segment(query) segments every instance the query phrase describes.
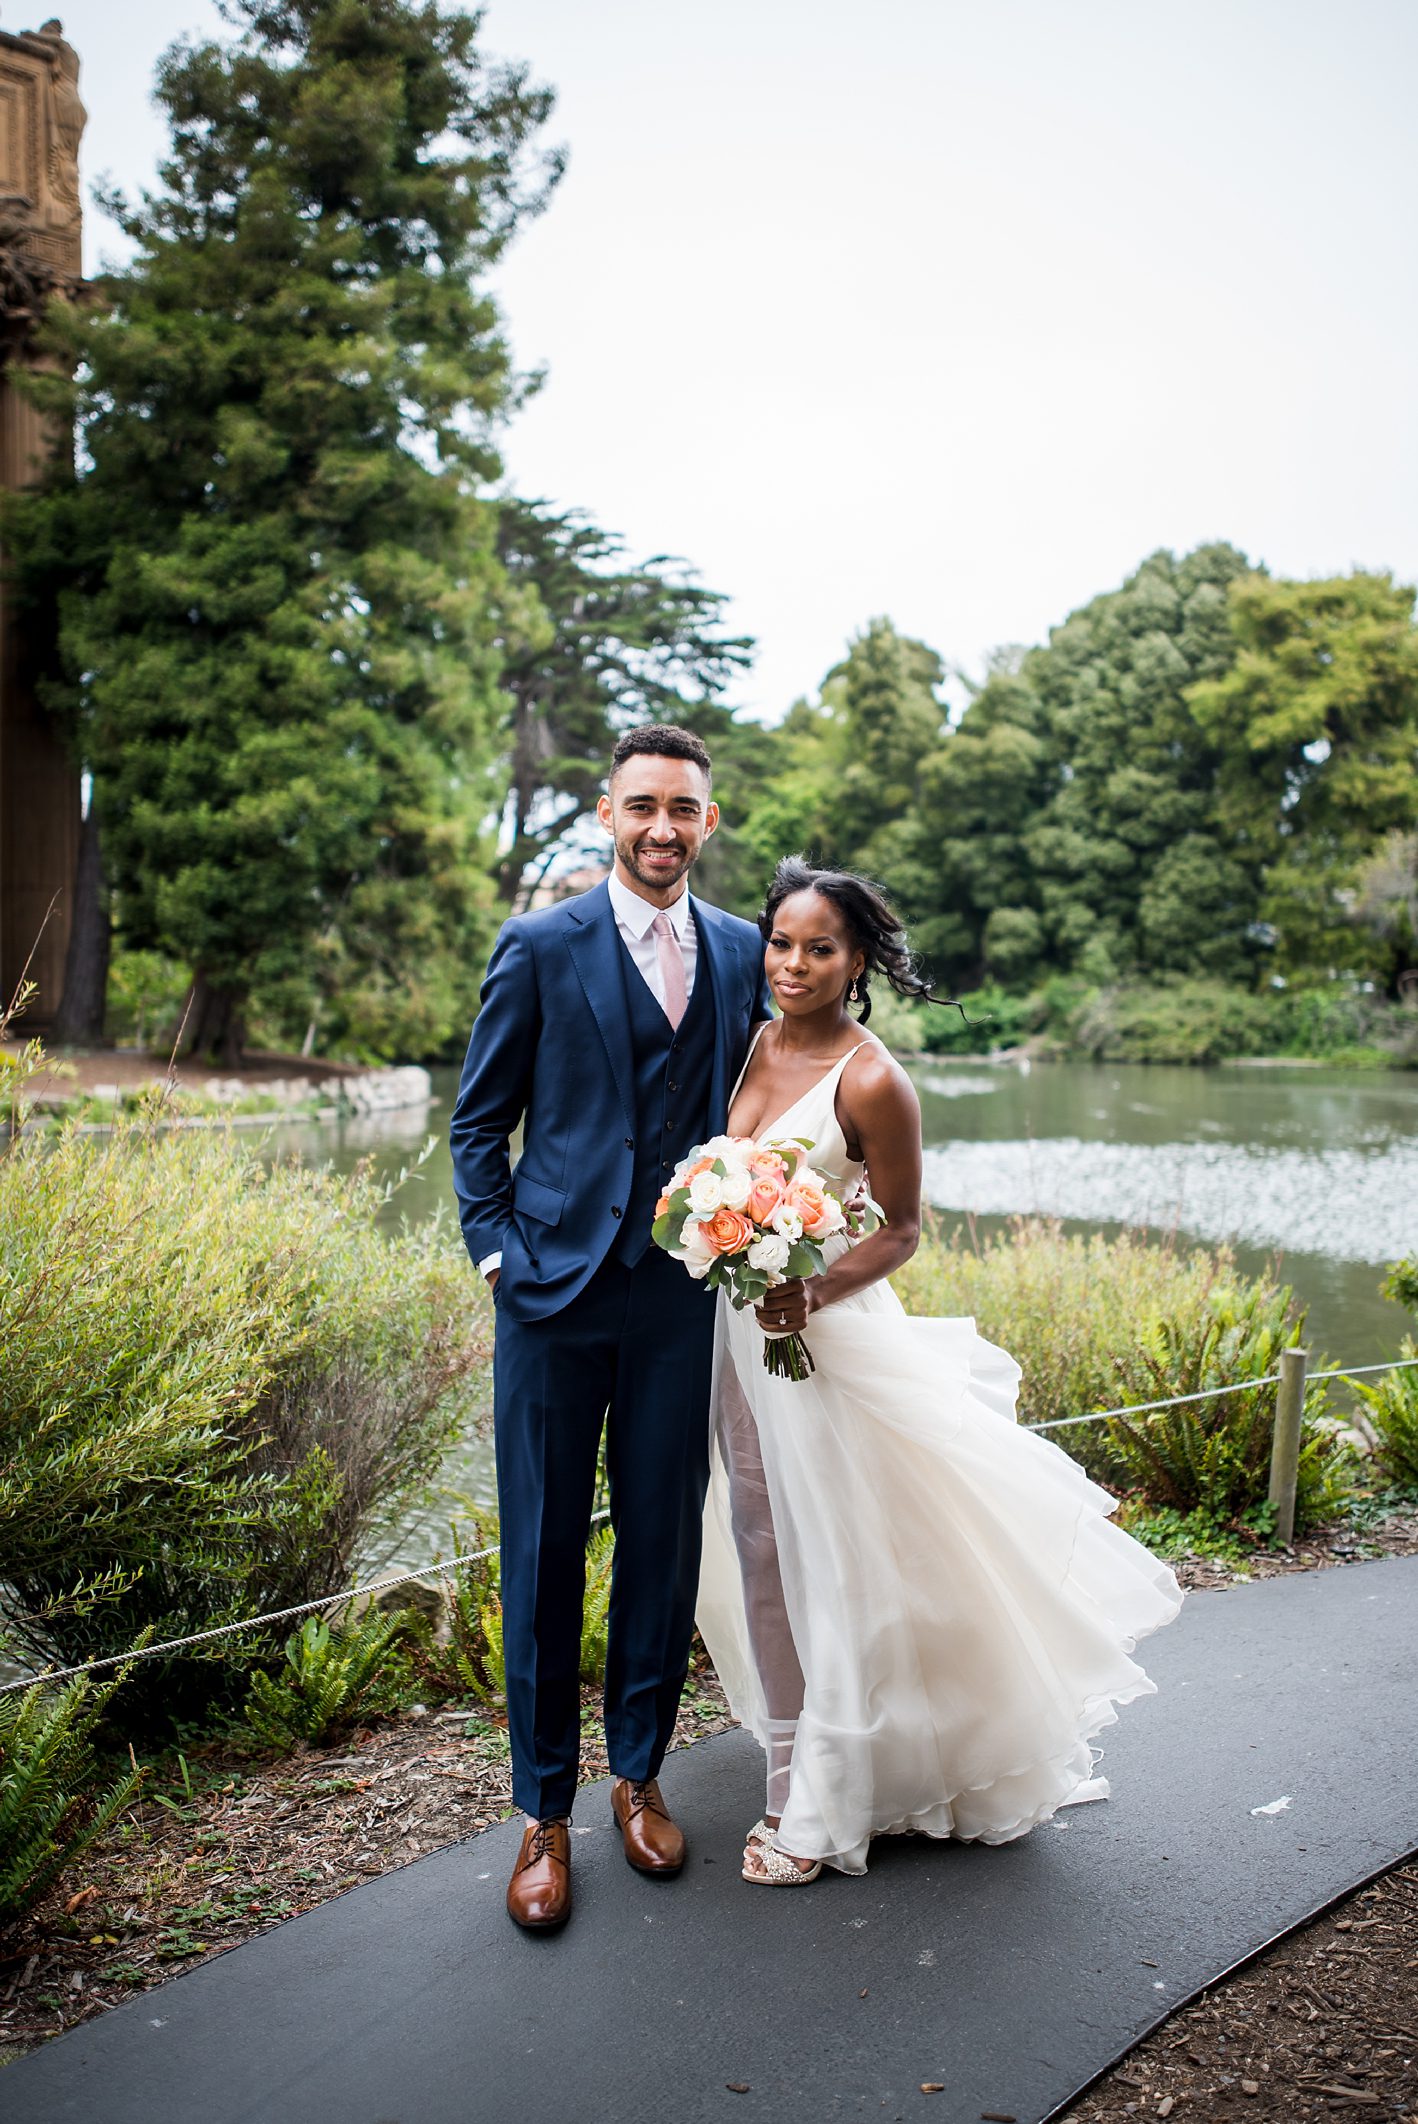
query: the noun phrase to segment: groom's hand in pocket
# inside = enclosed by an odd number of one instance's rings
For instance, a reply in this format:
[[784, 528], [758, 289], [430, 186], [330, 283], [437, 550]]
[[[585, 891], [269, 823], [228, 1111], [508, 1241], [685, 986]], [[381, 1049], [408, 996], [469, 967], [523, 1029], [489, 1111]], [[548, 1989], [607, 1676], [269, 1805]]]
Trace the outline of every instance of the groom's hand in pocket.
[[804, 1279], [793, 1277], [769, 1292], [762, 1304], [754, 1309], [760, 1328], [766, 1331], [788, 1332], [801, 1331], [806, 1324], [810, 1311], [808, 1287]]

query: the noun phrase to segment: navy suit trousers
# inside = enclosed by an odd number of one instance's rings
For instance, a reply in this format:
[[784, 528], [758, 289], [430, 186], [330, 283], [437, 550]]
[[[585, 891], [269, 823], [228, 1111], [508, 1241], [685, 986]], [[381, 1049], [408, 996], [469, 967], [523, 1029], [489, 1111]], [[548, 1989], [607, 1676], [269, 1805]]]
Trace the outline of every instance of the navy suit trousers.
[[616, 1534], [604, 1699], [609, 1763], [613, 1775], [637, 1780], [656, 1776], [672, 1732], [689, 1656], [700, 1561], [702, 1510], [707, 1483], [714, 1306], [711, 1294], [653, 1245], [633, 1266], [608, 1257], [576, 1298], [549, 1318], [523, 1322], [498, 1309], [495, 1356], [495, 1420], [501, 1539], [501, 1592], [515, 1804], [537, 1818], [571, 1812], [580, 1754], [579, 1661], [585, 1558], [602, 1424], [606, 1425], [611, 1517]]

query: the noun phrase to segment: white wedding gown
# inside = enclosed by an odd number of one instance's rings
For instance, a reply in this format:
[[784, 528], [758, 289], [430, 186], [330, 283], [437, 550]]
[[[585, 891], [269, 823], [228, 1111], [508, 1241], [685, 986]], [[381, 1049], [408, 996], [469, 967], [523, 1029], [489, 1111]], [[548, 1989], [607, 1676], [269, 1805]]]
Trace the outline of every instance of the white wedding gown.
[[[1110, 1522], [1114, 1502], [1059, 1447], [1015, 1425], [1019, 1365], [976, 1333], [972, 1318], [912, 1318], [885, 1280], [812, 1315], [804, 1336], [817, 1370], [803, 1383], [768, 1375], [755, 1316], [718, 1299], [712, 1464], [697, 1622], [736, 1717], [757, 1736], [768, 1757], [768, 1813], [781, 1812], [780, 1847], [852, 1874], [863, 1872], [872, 1835], [910, 1831], [997, 1843], [1022, 1835], [1064, 1805], [1108, 1796], [1107, 1781], [1095, 1776], [1090, 1739], [1116, 1719], [1115, 1708], [1156, 1688], [1131, 1656], [1138, 1641], [1177, 1615], [1183, 1597], [1171, 1571]], [[864, 1169], [849, 1157], [834, 1103], [844, 1059], [759, 1137], [807, 1139], [811, 1161], [845, 1200]]]

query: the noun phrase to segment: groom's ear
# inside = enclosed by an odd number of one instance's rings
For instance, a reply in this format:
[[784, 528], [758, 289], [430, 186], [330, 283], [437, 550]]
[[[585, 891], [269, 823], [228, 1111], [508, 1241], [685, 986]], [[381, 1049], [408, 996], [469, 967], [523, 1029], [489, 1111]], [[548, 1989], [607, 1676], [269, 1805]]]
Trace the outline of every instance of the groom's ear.
[[720, 809], [717, 803], [711, 799], [706, 806], [704, 831], [706, 838], [716, 830], [720, 822]]
[[595, 808], [597, 817], [601, 825], [608, 831], [613, 831], [613, 811], [609, 796], [603, 793], [597, 799]]

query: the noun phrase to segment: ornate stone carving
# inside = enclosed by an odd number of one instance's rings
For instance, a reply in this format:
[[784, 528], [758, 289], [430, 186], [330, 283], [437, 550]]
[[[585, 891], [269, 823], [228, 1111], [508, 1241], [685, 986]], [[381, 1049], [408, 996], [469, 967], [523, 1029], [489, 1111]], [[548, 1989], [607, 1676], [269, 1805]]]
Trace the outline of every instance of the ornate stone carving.
[[79, 59], [57, 19], [47, 20], [37, 32], [0, 33], [0, 336], [9, 350], [23, 337], [43, 297], [58, 288], [70, 293], [81, 281], [81, 205], [77, 156], [87, 116], [79, 91]]

